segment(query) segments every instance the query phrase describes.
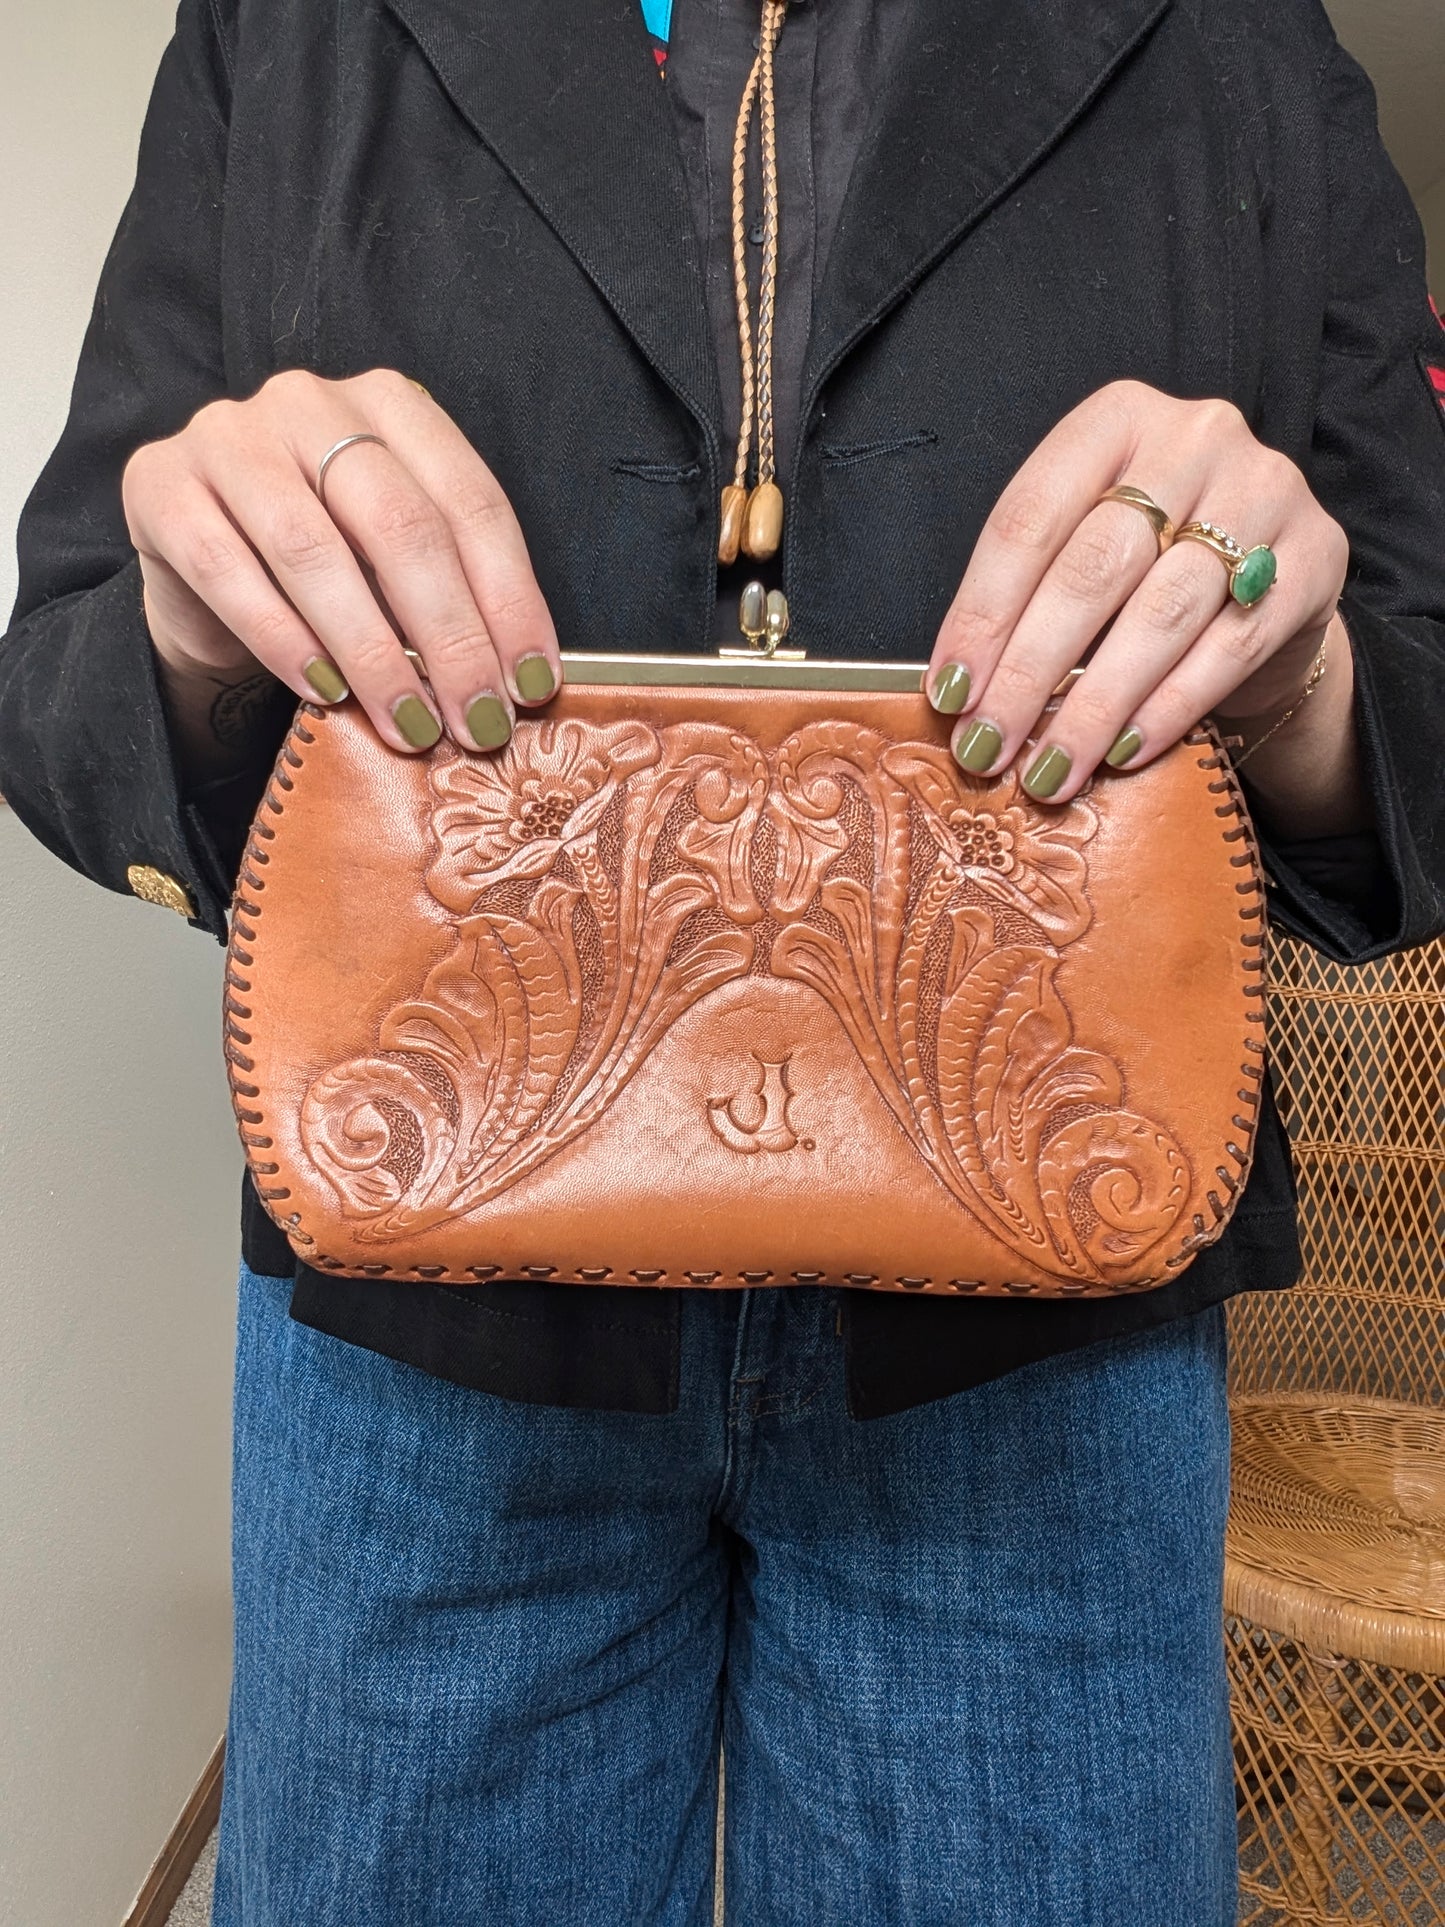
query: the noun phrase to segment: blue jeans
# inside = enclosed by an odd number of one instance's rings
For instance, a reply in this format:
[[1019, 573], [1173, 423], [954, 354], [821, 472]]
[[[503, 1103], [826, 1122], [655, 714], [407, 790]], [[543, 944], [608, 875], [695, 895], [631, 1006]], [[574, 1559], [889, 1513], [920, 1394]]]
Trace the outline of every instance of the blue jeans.
[[1217, 1311], [1059, 1357], [947, 1400], [866, 1424], [845, 1414], [836, 1293], [809, 1287], [691, 1295], [685, 1310], [681, 1405], [670, 1417], [621, 1415], [514, 1404], [452, 1385], [291, 1322], [286, 1282], [242, 1273], [234, 1505], [237, 1645], [214, 1927], [712, 1927], [719, 1747], [726, 1760], [724, 1879], [728, 1922], [752, 1927], [1232, 1927], [1235, 1843], [1220, 1614], [1227, 1447], [1222, 1316]]

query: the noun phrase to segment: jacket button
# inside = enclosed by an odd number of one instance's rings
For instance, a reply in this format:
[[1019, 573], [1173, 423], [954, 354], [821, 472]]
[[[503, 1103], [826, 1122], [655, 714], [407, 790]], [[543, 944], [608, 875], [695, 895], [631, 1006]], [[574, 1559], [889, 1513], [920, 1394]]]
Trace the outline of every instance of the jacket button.
[[126, 874], [130, 889], [140, 899], [172, 910], [188, 918], [193, 918], [197, 914], [195, 902], [190, 892], [177, 878], [149, 865], [129, 865]]

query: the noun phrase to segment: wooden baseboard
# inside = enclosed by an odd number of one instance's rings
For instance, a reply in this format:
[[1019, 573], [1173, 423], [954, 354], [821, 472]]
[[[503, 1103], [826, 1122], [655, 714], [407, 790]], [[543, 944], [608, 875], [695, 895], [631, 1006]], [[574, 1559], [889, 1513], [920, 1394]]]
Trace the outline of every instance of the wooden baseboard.
[[224, 1763], [224, 1740], [218, 1743], [123, 1922], [121, 1927], [163, 1927], [219, 1817]]

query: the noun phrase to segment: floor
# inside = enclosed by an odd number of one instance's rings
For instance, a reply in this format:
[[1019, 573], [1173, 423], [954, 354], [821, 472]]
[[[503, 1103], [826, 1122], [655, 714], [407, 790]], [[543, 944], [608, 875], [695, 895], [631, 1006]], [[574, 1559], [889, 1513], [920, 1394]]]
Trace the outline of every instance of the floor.
[[206, 1843], [186, 1885], [168, 1918], [168, 1927], [209, 1927], [211, 1898], [216, 1860], [217, 1838], [214, 1831]]

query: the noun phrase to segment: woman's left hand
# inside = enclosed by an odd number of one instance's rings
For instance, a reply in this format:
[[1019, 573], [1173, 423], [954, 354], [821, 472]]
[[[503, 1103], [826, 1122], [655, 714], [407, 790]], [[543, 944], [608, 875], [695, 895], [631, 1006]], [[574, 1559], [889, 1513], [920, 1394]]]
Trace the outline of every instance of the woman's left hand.
[[[986, 523], [932, 652], [927, 687], [937, 709], [959, 715], [952, 747], [962, 765], [982, 775], [1003, 768], [1025, 749], [1056, 686], [1106, 633], [1024, 759], [1025, 787], [1039, 799], [1066, 802], [1106, 758], [1128, 769], [1140, 768], [1180, 739], [1207, 713], [1255, 735], [1299, 695], [1336, 609], [1348, 562], [1348, 541], [1291, 461], [1257, 441], [1239, 409], [1222, 400], [1182, 401], [1132, 380], [1098, 389], [1060, 422], [1012, 478]], [[1193, 518], [1222, 526], [1247, 549], [1267, 543], [1278, 556], [1278, 581], [1248, 608], [1232, 600], [1224, 561], [1199, 541], [1179, 540], [1161, 556], [1151, 521], [1138, 508], [1097, 498], [1118, 482], [1142, 489], [1179, 527]]]

